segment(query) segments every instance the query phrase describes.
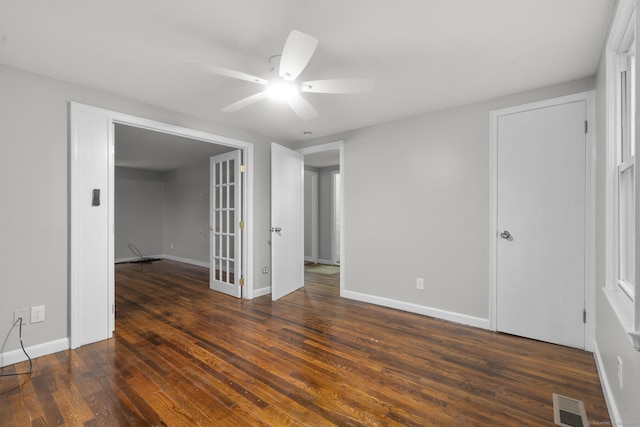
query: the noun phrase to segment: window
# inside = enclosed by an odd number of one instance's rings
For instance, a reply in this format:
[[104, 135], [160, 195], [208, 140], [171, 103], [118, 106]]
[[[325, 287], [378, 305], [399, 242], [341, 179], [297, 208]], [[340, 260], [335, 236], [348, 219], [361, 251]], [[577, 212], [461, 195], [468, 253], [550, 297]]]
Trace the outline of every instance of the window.
[[616, 140], [617, 219], [617, 245], [618, 261], [617, 284], [629, 300], [633, 301], [635, 297], [634, 280], [634, 272], [635, 268], [634, 257], [635, 242], [634, 238], [635, 214], [634, 192], [635, 172], [635, 95], [635, 31], [634, 19], [631, 20], [623, 38], [623, 43], [618, 53], [618, 69], [617, 78], [619, 87], [618, 120], [619, 131]]
[[638, 179], [635, 168], [636, 150], [636, 17], [634, 0], [619, 0], [617, 9], [607, 45], [607, 106], [606, 211], [606, 285], [605, 292], [614, 310], [627, 331], [635, 348], [640, 351], [640, 293], [636, 278], [636, 200], [639, 189], [636, 183]]

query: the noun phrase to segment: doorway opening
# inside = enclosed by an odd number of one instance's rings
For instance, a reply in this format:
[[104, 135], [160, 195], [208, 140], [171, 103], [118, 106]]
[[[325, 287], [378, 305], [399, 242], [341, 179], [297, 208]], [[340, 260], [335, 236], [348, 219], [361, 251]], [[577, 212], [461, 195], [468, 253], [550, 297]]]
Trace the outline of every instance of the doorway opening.
[[304, 221], [305, 237], [305, 272], [327, 275], [338, 279], [341, 292], [344, 287], [344, 278], [343, 239], [344, 225], [342, 204], [343, 206], [344, 165], [343, 160], [343, 141], [309, 147], [297, 150], [304, 155], [305, 197]]
[[[242, 298], [253, 297], [252, 268], [252, 194], [253, 144], [238, 140], [76, 103], [71, 103], [71, 219], [70, 223], [71, 243], [70, 266], [70, 339], [72, 348], [111, 337], [115, 327], [115, 279], [114, 275], [115, 255], [115, 138], [116, 128], [153, 131], [159, 134], [196, 141], [203, 147], [221, 146], [226, 150], [241, 150], [246, 171], [242, 186], [243, 217], [246, 223], [242, 239], [242, 256], [246, 261], [241, 269], [246, 284], [242, 289]], [[144, 157], [154, 157], [160, 150], [159, 146], [153, 145], [141, 151]], [[99, 203], [85, 203], [87, 194], [100, 194], [101, 190], [103, 195]], [[210, 230], [203, 227], [202, 235], [206, 241]], [[179, 146], [173, 156], [178, 157], [184, 150]]]

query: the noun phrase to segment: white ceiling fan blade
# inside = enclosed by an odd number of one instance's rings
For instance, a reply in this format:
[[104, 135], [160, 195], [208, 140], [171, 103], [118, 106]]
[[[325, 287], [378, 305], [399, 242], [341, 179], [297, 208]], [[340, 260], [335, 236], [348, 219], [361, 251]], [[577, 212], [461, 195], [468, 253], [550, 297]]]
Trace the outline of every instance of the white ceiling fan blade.
[[295, 30], [292, 30], [287, 39], [284, 47], [280, 61], [279, 76], [288, 81], [292, 81], [296, 79], [306, 66], [311, 58], [317, 46], [318, 40], [313, 37]]
[[343, 94], [348, 94], [367, 93], [373, 91], [374, 82], [370, 79], [330, 79], [326, 80], [321, 80], [302, 82], [300, 89], [303, 92], [322, 93]]
[[247, 81], [264, 85], [268, 83], [265, 79], [245, 73], [237, 71], [223, 67], [191, 60], [185, 62], [185, 66], [215, 74], [233, 78]]
[[253, 104], [263, 99], [267, 96], [267, 91], [261, 92], [242, 99], [223, 108], [221, 111], [226, 112], [234, 112]]
[[286, 100], [291, 109], [303, 120], [307, 121], [312, 119], [318, 116], [318, 114], [314, 107], [305, 99], [298, 95]]

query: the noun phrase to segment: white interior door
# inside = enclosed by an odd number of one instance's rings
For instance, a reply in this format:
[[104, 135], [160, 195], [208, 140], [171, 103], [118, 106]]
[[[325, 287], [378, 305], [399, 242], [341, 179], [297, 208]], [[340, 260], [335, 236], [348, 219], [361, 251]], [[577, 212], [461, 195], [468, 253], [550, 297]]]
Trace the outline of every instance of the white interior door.
[[242, 214], [241, 203], [242, 175], [240, 171], [241, 161], [241, 150], [237, 150], [210, 158], [210, 278], [210, 288], [238, 298], [241, 296], [242, 270], [242, 253], [241, 249], [242, 237]]
[[586, 135], [585, 131], [586, 101], [577, 101], [499, 116], [497, 124], [497, 182], [496, 305], [496, 326], [499, 331], [553, 343], [580, 348], [585, 347], [585, 327], [584, 320], [585, 296]]
[[303, 196], [304, 164], [302, 154], [272, 142], [271, 147], [271, 260], [272, 282], [272, 300], [276, 300], [302, 287], [304, 282], [304, 228]]

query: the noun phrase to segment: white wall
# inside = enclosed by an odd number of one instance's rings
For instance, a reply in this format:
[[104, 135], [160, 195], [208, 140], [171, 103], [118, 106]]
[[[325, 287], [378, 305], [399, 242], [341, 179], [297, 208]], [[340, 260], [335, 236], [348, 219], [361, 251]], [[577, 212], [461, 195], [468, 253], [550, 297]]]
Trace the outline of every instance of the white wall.
[[210, 203], [209, 158], [204, 161], [188, 167], [182, 168], [165, 173], [165, 193], [164, 216], [165, 220], [164, 233], [164, 254], [209, 264], [209, 245]]
[[160, 172], [118, 167], [115, 174], [115, 261], [136, 257], [129, 248], [127, 243], [132, 243], [146, 256], [167, 255], [190, 261], [194, 261], [200, 265], [209, 263], [209, 217], [210, 183], [209, 162], [208, 158], [199, 163], [167, 172]]
[[114, 220], [115, 230], [114, 243], [115, 261], [137, 257], [127, 245], [131, 243], [142, 252], [143, 256], [150, 256], [163, 254], [163, 243], [164, 223], [163, 219], [164, 197], [164, 174], [159, 172], [120, 167], [115, 167], [115, 216]]
[[[343, 264], [345, 271], [345, 294], [386, 305], [400, 306], [424, 313], [447, 314], [450, 318], [471, 324], [488, 326], [490, 277], [489, 272], [489, 123], [489, 113], [493, 110], [593, 89], [594, 83], [592, 77], [453, 109], [374, 126], [308, 142], [302, 145], [307, 146], [344, 139], [344, 168], [343, 172], [345, 225]], [[416, 290], [416, 277], [425, 278], [424, 292]]]
[[270, 266], [270, 217], [269, 138], [239, 129], [215, 124], [129, 100], [6, 67], [0, 66], [0, 141], [3, 150], [0, 159], [0, 195], [5, 209], [0, 209], [0, 234], [4, 242], [0, 247], [0, 353], [0, 365], [3, 354], [20, 348], [16, 333], [10, 331], [14, 310], [39, 305], [46, 305], [46, 322], [26, 326], [23, 330], [25, 346], [41, 346], [67, 338], [69, 334], [68, 302], [69, 296], [68, 258], [69, 214], [68, 208], [69, 200], [68, 162], [69, 154], [69, 100], [128, 114], [230, 137], [254, 143], [255, 168], [253, 172], [254, 188], [254, 270], [254, 289], [270, 287], [270, 276], [261, 274], [262, 266]]

